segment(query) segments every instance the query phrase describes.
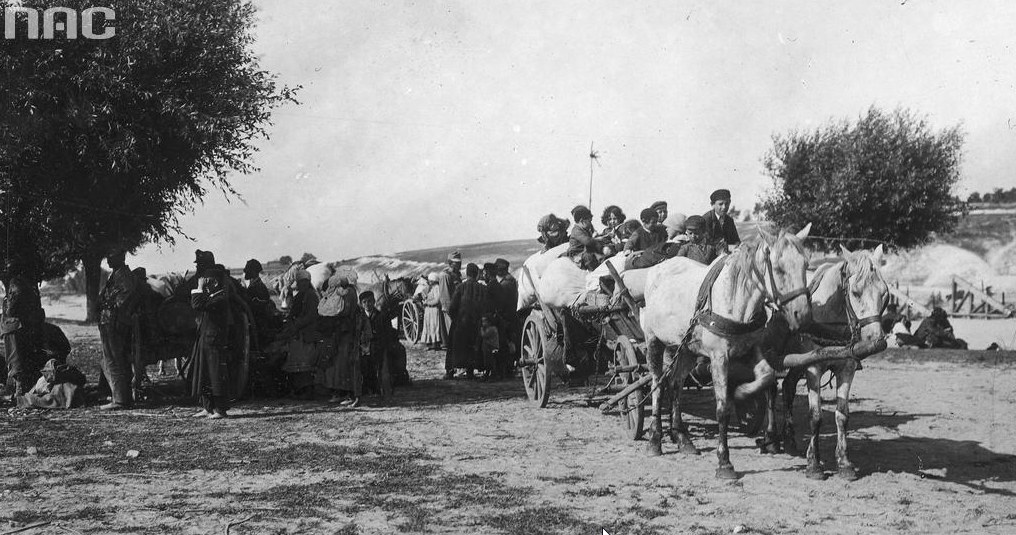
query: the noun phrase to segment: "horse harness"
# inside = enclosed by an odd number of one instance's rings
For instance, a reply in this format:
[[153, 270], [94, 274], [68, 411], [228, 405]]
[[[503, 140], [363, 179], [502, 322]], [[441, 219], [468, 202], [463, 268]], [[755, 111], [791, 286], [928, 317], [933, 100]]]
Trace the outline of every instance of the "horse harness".
[[[844, 301], [847, 314], [847, 328], [849, 332], [849, 338], [836, 337], [836, 333], [829, 338], [813, 331], [820, 328], [820, 324], [813, 322], [810, 332], [802, 333], [816, 343], [823, 346], [846, 345], [852, 345], [859, 342], [862, 328], [870, 324], [880, 321], [888, 302], [883, 300], [877, 314], [859, 318], [852, 304], [849, 293], [849, 277], [847, 273], [847, 261], [840, 266], [841, 273], [839, 289]], [[815, 277], [810, 285], [810, 292], [815, 293], [824, 273], [820, 272]]]

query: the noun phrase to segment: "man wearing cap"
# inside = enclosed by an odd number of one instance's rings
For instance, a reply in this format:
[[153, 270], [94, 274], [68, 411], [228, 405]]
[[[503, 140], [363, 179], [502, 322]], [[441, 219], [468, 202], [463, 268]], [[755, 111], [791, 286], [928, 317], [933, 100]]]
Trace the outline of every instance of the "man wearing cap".
[[501, 353], [504, 357], [502, 365], [504, 374], [508, 374], [511, 364], [515, 359], [513, 355], [517, 348], [520, 336], [517, 313], [518, 291], [518, 285], [516, 280], [509, 271], [510, 263], [505, 259], [499, 258], [494, 261], [497, 270], [496, 281], [501, 287], [501, 300], [497, 306], [504, 328], [504, 336], [502, 336], [502, 348]]
[[446, 378], [451, 379], [454, 375], [454, 370], [464, 368], [468, 379], [472, 378], [474, 369], [483, 368], [482, 357], [479, 348], [480, 319], [483, 314], [490, 312], [491, 308], [488, 289], [478, 282], [479, 270], [477, 264], [469, 263], [466, 268], [466, 279], [456, 289], [448, 310], [453, 319], [450, 332], [451, 344], [446, 360]]
[[726, 247], [723, 243], [707, 241], [704, 235], [705, 220], [702, 216], [694, 215], [687, 218], [685, 222], [686, 233], [688, 240], [677, 248], [676, 256], [683, 256], [701, 263], [708, 265], [720, 255], [726, 253]]
[[112, 271], [99, 295], [99, 307], [100, 311], [99, 330], [103, 352], [101, 364], [101, 370], [109, 385], [112, 401], [99, 407], [103, 410], [115, 410], [128, 409], [133, 406], [133, 398], [131, 389], [132, 369], [128, 351], [128, 345], [131, 333], [133, 308], [137, 291], [137, 282], [132, 272], [125, 262], [125, 252], [118, 248], [110, 251], [107, 257], [107, 263]]
[[731, 192], [726, 189], [718, 189], [711, 194], [710, 199], [713, 208], [703, 215], [705, 226], [704, 230], [705, 240], [711, 243], [723, 241], [727, 251], [737, 247], [741, 242], [734, 222], [728, 215], [731, 199]]
[[460, 253], [457, 250], [448, 255], [446, 267], [438, 274], [438, 285], [440, 296], [440, 304], [443, 318], [442, 331], [442, 340], [446, 349], [450, 349], [451, 343], [449, 334], [452, 327], [452, 317], [449, 313], [452, 298], [456, 288], [461, 282], [461, 269], [462, 261]]
[[257, 259], [251, 259], [246, 262], [243, 271], [244, 280], [242, 284], [247, 302], [252, 314], [262, 347], [267, 344], [271, 332], [277, 329], [275, 318], [276, 307], [270, 296], [269, 291], [260, 276], [263, 270], [262, 264]]
[[226, 279], [228, 275], [215, 267], [215, 259], [212, 252], [197, 250], [195, 262], [197, 273], [196, 288], [191, 291], [191, 307], [199, 313], [198, 336], [189, 369], [192, 395], [199, 398], [203, 410], [193, 416], [215, 419], [226, 418], [230, 396], [228, 374], [228, 357], [227, 350], [230, 327], [232, 323], [232, 312], [230, 306], [232, 286]]
[[595, 230], [592, 223], [593, 213], [586, 207], [578, 204], [571, 212], [575, 222], [569, 234], [569, 246], [566, 255], [572, 258], [582, 269], [590, 271], [595, 269], [599, 264], [604, 256], [604, 244], [595, 238]]
[[40, 356], [41, 332], [45, 317], [37, 284], [33, 283], [27, 272], [28, 268], [24, 262], [8, 258], [6, 268], [2, 274], [2, 280], [6, 290], [2, 307], [3, 317], [0, 323], [0, 334], [4, 343], [4, 354], [7, 371], [1, 379], [6, 382], [11, 378], [14, 382], [14, 397], [20, 396], [28, 392], [39, 378], [42, 364]]

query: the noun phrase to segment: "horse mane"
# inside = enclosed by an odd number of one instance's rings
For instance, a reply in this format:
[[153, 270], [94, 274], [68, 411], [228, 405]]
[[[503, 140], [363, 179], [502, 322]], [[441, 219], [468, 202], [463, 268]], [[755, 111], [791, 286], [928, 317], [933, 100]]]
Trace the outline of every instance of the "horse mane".
[[851, 275], [859, 277], [859, 282], [863, 285], [874, 283], [878, 281], [879, 275], [873, 263], [867, 254], [853, 254], [846, 258], [846, 263]]

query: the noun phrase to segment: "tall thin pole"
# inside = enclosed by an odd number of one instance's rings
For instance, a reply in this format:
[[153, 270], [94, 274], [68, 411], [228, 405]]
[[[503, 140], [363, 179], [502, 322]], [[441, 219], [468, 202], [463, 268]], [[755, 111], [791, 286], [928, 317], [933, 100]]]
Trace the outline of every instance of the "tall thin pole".
[[588, 208], [592, 211], [593, 180], [593, 166], [594, 160], [599, 166], [598, 157], [598, 152], [595, 151], [593, 147], [593, 142], [591, 141], [589, 156], [590, 160], [590, 168], [589, 191], [589, 199]]

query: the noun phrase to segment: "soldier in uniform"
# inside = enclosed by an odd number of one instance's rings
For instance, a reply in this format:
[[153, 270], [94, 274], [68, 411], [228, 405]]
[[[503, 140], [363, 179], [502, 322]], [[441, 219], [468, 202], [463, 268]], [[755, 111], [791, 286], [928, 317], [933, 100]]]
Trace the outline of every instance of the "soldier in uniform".
[[38, 287], [27, 274], [25, 263], [9, 259], [3, 274], [3, 281], [6, 291], [2, 308], [3, 316], [0, 322], [0, 331], [4, 344], [4, 354], [8, 372], [5, 381], [14, 380], [14, 397], [23, 395], [34, 385], [41, 373], [42, 363], [39, 358], [42, 327], [45, 320], [45, 313], [42, 308]]
[[101, 369], [111, 391], [111, 402], [100, 406], [101, 410], [119, 410], [133, 408], [133, 397], [131, 388], [132, 368], [128, 351], [131, 334], [131, 318], [137, 292], [137, 282], [135, 276], [125, 262], [125, 251], [116, 247], [108, 253], [107, 262], [112, 271], [99, 296], [99, 307], [100, 311], [99, 330], [103, 350]]

